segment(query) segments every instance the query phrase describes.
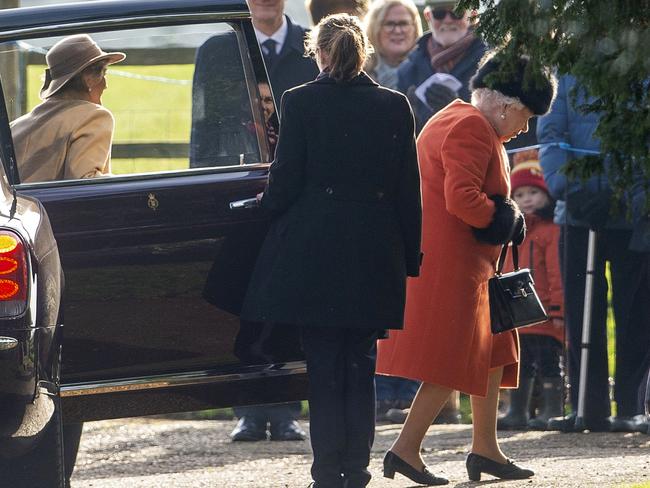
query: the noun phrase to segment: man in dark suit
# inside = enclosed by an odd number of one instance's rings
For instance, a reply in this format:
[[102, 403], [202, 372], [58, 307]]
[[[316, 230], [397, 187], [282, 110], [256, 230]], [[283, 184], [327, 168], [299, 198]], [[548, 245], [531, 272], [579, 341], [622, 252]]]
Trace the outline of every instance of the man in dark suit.
[[[318, 74], [318, 69], [313, 59], [304, 56], [304, 40], [307, 30], [294, 23], [284, 14], [285, 0], [248, 0], [256, 36], [260, 44], [271, 86], [274, 98], [277, 104], [286, 90], [314, 79]], [[234, 410], [240, 421], [231, 434], [232, 441], [266, 438], [266, 418], [270, 423], [271, 440], [304, 440], [306, 435], [294, 418], [300, 411], [300, 402], [286, 404], [240, 408]]]
[[288, 89], [312, 80], [318, 75], [318, 69], [313, 59], [304, 56], [304, 41], [307, 30], [301, 26], [295, 24], [284, 13], [285, 0], [248, 0], [256, 35], [261, 47], [276, 104], [280, 102], [282, 94]]
[[[245, 163], [258, 161], [259, 154], [255, 135], [246, 130], [246, 120], [252, 120], [244, 72], [241, 65], [237, 36], [234, 31], [220, 33], [207, 40], [197, 51], [192, 94], [192, 122], [190, 152], [190, 167], [205, 167], [237, 164], [238, 159], [243, 153]], [[280, 102], [282, 94], [288, 89], [312, 80], [318, 75], [318, 68], [312, 59], [304, 56], [304, 40], [307, 30], [291, 21], [284, 13], [285, 0], [250, 0], [249, 5], [256, 36], [259, 41], [276, 105]], [[240, 111], [241, 117], [232, 117]]]
[[[283, 93], [288, 89], [315, 79], [318, 74], [316, 63], [310, 58], [304, 56], [304, 41], [306, 29], [293, 23], [284, 13], [285, 0], [249, 0], [253, 26], [262, 52], [275, 102], [279, 103]], [[219, 75], [223, 79], [221, 56], [238, 55], [235, 37], [225, 33], [213, 37], [201, 46], [197, 54], [193, 91], [193, 117], [190, 161], [191, 167], [220, 165], [217, 155], [227, 151], [222, 146], [214, 147], [220, 140], [215, 131], [223, 129], [224, 122], [217, 116], [210, 117], [200, 116], [224, 104], [224, 90], [218, 91], [212, 97], [210, 86]], [[231, 435], [232, 441], [254, 441], [267, 439], [267, 426], [269, 423], [271, 440], [304, 440], [306, 435], [295, 419], [301, 408], [299, 401], [295, 403], [234, 408], [239, 421]], [[244, 84], [242, 73], [235, 73], [229, 79], [231, 85]], [[235, 138], [231, 136], [225, 139], [231, 141]], [[241, 141], [237, 147], [246, 146]], [[209, 127], [210, 118], [215, 122]]]

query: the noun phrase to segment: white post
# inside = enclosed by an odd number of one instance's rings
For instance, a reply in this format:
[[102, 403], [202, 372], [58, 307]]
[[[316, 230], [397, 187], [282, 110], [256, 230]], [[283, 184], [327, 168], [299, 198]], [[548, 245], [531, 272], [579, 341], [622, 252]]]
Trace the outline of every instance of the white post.
[[578, 409], [576, 419], [576, 430], [584, 430], [585, 426], [584, 418], [585, 410], [587, 387], [588, 365], [590, 342], [590, 336], [592, 317], [592, 305], [593, 299], [594, 277], [596, 247], [597, 235], [595, 230], [590, 229], [588, 239], [587, 261], [586, 270], [585, 286], [584, 307], [583, 312], [580, 372], [578, 400]]

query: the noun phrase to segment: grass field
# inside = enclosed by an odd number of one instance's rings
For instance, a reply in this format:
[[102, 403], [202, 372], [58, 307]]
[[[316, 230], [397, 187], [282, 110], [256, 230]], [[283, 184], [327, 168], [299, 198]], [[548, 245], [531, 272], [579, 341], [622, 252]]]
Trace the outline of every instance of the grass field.
[[[116, 122], [114, 143], [151, 143], [160, 142], [183, 143], [189, 142], [191, 122], [191, 83], [194, 65], [161, 65], [159, 66], [115, 66], [112, 74], [110, 67], [107, 76], [108, 87], [103, 96], [102, 102], [114, 115]], [[188, 168], [188, 159], [112, 159], [113, 172], [119, 174]], [[31, 65], [27, 69], [28, 111], [40, 102], [38, 95], [45, 66]], [[184, 84], [143, 79], [142, 76], [167, 80], [176, 80]], [[115, 74], [115, 70], [125, 75]]]

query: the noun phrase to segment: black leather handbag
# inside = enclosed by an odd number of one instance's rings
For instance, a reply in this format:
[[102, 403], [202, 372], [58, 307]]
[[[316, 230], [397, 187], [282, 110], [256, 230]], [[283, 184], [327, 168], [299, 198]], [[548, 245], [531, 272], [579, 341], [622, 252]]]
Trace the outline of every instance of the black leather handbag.
[[534, 282], [529, 269], [520, 269], [518, 262], [518, 251], [516, 245], [512, 245], [514, 272], [502, 273], [508, 249], [507, 243], [502, 249], [496, 267], [495, 274], [488, 282], [491, 328], [493, 335], [517, 328], [532, 325], [546, 321], [548, 317], [534, 287]]

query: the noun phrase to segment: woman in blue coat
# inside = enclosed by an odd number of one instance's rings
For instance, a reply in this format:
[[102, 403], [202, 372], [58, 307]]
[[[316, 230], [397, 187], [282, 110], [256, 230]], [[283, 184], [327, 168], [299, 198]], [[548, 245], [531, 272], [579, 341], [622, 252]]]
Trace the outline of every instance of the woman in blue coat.
[[367, 469], [374, 432], [374, 376], [377, 339], [385, 329], [402, 328], [406, 277], [419, 274], [421, 218], [420, 184], [415, 145], [413, 116], [405, 96], [377, 85], [362, 71], [369, 45], [359, 20], [344, 13], [324, 18], [310, 35], [309, 44], [322, 71], [316, 80], [287, 91], [282, 98], [280, 137], [261, 206], [272, 214], [274, 220], [259, 257], [243, 307], [242, 318], [247, 320], [300, 325], [309, 378], [310, 426], [314, 458], [312, 473], [316, 488], [365, 487], [371, 478]]

